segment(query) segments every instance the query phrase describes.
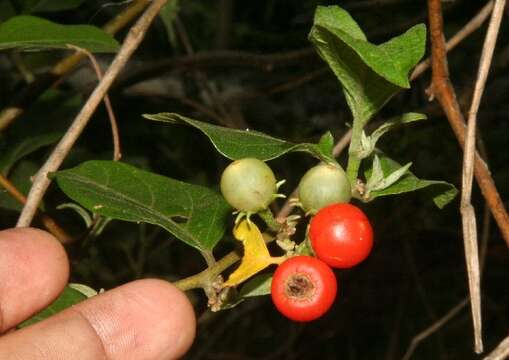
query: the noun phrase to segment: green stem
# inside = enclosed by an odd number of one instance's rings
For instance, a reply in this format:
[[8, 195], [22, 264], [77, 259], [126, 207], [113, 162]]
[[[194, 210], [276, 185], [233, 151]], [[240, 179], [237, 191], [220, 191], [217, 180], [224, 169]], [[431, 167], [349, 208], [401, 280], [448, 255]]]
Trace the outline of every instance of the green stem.
[[220, 274], [229, 267], [234, 264], [241, 259], [240, 255], [234, 251], [232, 251], [226, 255], [212, 266], [199, 273], [183, 279], [177, 281], [172, 284], [181, 290], [184, 291], [200, 288], [204, 288], [210, 285], [211, 282]]
[[266, 209], [261, 211], [257, 213], [267, 225], [271, 231], [275, 231], [276, 232], [280, 230], [281, 226], [281, 224], [277, 222], [272, 212], [269, 208]]
[[361, 159], [358, 155], [361, 148], [361, 138], [363, 129], [363, 125], [368, 121], [362, 121], [361, 119], [357, 119], [353, 121], [352, 135], [350, 144], [349, 149], [349, 156], [347, 168], [347, 176], [352, 186], [352, 190], [354, 188], [357, 180]]
[[[173, 282], [173, 285], [183, 291], [186, 291], [199, 288], [208, 289], [210, 285], [221, 273], [241, 259], [241, 256], [236, 251], [232, 251], [226, 255], [211, 266], [201, 272], [183, 279]], [[264, 237], [266, 244], [274, 241], [274, 237], [266, 238]]]
[[200, 251], [201, 254], [205, 260], [207, 265], [209, 268], [215, 265], [216, 261], [212, 251], [207, 251], [203, 250], [205, 251]]

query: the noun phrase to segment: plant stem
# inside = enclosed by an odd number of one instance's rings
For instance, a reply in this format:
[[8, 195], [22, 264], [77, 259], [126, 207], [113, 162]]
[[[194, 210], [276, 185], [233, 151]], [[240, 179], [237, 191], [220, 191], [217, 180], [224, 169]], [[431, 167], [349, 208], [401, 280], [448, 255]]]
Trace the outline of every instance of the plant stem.
[[[449, 72], [447, 63], [446, 50], [443, 40], [443, 33], [441, 12], [435, 10], [432, 17], [430, 14], [430, 25], [432, 75], [432, 83], [429, 90], [429, 95], [434, 95], [440, 104], [461, 147], [463, 148], [465, 144], [466, 128], [466, 123], [449, 77]], [[474, 174], [476, 178], [477, 182], [504, 239], [507, 246], [509, 246], [509, 217], [503, 201], [498, 191], [487, 163], [483, 159], [476, 151], [475, 157]], [[440, 2], [433, 2], [434, 5], [440, 5]], [[435, 20], [432, 25], [431, 20]]]
[[[483, 9], [456, 34], [446, 43], [446, 51], [453, 49], [463, 40], [474, 31], [479, 28], [488, 17], [493, 7], [493, 1], [489, 1]], [[257, 66], [259, 61], [259, 66], [263, 69], [279, 65], [279, 60], [274, 63], [272, 59], [273, 55], [257, 57], [253, 54], [243, 57], [244, 54], [238, 53], [239, 59], [234, 59], [242, 63], [245, 60], [250, 62], [247, 65]], [[210, 268], [200, 273], [178, 281], [173, 284], [184, 291], [193, 289], [200, 288], [199, 281]], [[350, 141], [350, 147], [353, 151], [353, 129], [349, 129], [335, 145], [333, 153], [335, 157], [338, 157]], [[223, 269], [220, 271], [214, 270], [217, 275], [242, 258], [235, 252], [231, 252], [217, 262], [214, 269]], [[312, 56], [313, 52], [308, 49], [304, 49], [290, 55], [292, 56], [285, 55], [281, 56], [281, 62], [299, 60], [307, 56]], [[201, 65], [200, 60], [206, 64], [210, 55], [214, 61], [214, 56], [229, 56], [234, 53], [219, 53], [217, 54], [198, 54], [188, 60], [192, 65], [196, 65], [192, 62], [197, 61], [197, 65]], [[430, 57], [417, 65], [411, 77], [414, 80], [422, 75], [430, 66]], [[277, 214], [277, 217], [283, 218], [289, 215], [293, 207], [288, 200]], [[348, 164], [347, 173], [348, 169], [352, 169], [353, 179], [356, 180], [360, 163], [360, 159], [355, 159], [357, 163], [353, 171], [354, 164]], [[360, 132], [356, 127], [354, 121], [354, 127], [357, 131], [355, 148], [359, 147], [362, 130], [362, 126]], [[287, 200], [297, 197], [297, 189], [294, 189], [294, 190]], [[170, 62], [172, 66], [178, 65], [172, 60], [164, 60]], [[154, 74], [160, 72], [160, 68], [155, 68]], [[232, 59], [221, 59], [228, 62], [233, 60]], [[166, 68], [169, 64], [163, 64], [163, 69]], [[349, 161], [353, 161], [353, 156], [350, 156]], [[506, 234], [506, 232], [502, 230], [502, 234]], [[289, 57], [285, 60], [283, 56]], [[252, 62], [256, 57], [257, 61]], [[146, 74], [141, 74], [140, 78]], [[185, 59], [183, 63], [187, 64]]]
[[205, 251], [200, 251], [201, 254], [205, 260], [208, 267], [215, 265], [216, 261], [212, 251], [207, 251], [203, 250]]
[[199, 273], [175, 282], [172, 284], [181, 290], [184, 291], [200, 288], [205, 288], [203, 287], [209, 286], [210, 282], [214, 280], [218, 276], [225, 270], [232, 265], [239, 261], [241, 257], [237, 252], [232, 251], [226, 255], [212, 266]]
[[[17, 99], [12, 103], [0, 111], [0, 132], [6, 128], [20, 116], [25, 112], [25, 109], [38, 99], [41, 94], [53, 84], [53, 87], [57, 80], [71, 71], [76, 67], [85, 56], [83, 53], [77, 52], [66, 57], [53, 66], [51, 70], [42, 76], [37, 78], [18, 94]], [[114, 18], [104, 25], [103, 30], [108, 33], [113, 35], [123, 28], [148, 6], [150, 2], [149, 0], [137, 0], [131, 4]]]
[[353, 123], [351, 139], [349, 149], [349, 156], [347, 168], [347, 176], [352, 186], [354, 190], [356, 182], [361, 161], [358, 154], [359, 154], [361, 145], [361, 139], [363, 128], [367, 121], [363, 121], [362, 119], [354, 119]]
[[[37, 214], [42, 223], [46, 229], [56, 237], [62, 244], [66, 244], [71, 243], [74, 239], [61, 227], [56, 222], [56, 221], [40, 209], [37, 209]], [[9, 180], [0, 173], [0, 188], [4, 188], [12, 197], [22, 204], [26, 204], [26, 199], [25, 195], [18, 190]]]
[[166, 2], [166, 0], [155, 0], [150, 3], [148, 8], [129, 31], [120, 49], [102, 79], [96, 87], [79, 113], [76, 117], [67, 131], [55, 148], [45, 163], [39, 170], [35, 178], [27, 198], [27, 201], [21, 213], [17, 223], [17, 227], [25, 227], [30, 225], [36, 210], [46, 191], [50, 184], [50, 180], [47, 176], [48, 173], [56, 171], [60, 166], [87, 124], [93, 113], [116, 78], [128, 61], [143, 39], [149, 27], [161, 8]]
[[[105, 94], [104, 99], [104, 104], [106, 108], [107, 112], [109, 118], [112, 131], [113, 147], [114, 148], [113, 155], [113, 160], [116, 161], [120, 160], [121, 156], [120, 136], [119, 135], [118, 126], [111, 102], [108, 94]], [[94, 55], [87, 50], [70, 44], [67, 45], [67, 46], [77, 51], [77, 53], [84, 53], [89, 59], [99, 81], [103, 78], [102, 71]]]
[[267, 225], [271, 231], [277, 231], [281, 228], [281, 224], [277, 222], [277, 221], [269, 208], [266, 209], [257, 213]]

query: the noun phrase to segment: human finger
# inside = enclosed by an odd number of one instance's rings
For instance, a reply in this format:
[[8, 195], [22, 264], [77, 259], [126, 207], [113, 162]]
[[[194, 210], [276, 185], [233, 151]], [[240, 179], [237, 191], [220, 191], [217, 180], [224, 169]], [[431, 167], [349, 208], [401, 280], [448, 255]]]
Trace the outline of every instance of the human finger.
[[0, 231], [0, 333], [4, 332], [43, 308], [52, 302], [62, 290], [67, 282], [69, 274], [69, 267], [66, 253], [62, 245], [50, 234], [44, 231], [32, 228], [18, 228]]
[[173, 359], [181, 357], [191, 345], [195, 334], [195, 320], [193, 308], [184, 294], [169, 283], [159, 280], [146, 279], [132, 282], [91, 298], [37, 324], [8, 334], [0, 340], [0, 359], [103, 359], [101, 358], [126, 360], [133, 359]]

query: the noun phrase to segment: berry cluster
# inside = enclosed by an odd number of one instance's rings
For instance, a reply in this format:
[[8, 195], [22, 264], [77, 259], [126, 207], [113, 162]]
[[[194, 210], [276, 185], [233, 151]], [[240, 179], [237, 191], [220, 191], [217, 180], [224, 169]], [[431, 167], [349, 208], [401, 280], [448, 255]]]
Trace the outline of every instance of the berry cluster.
[[272, 286], [272, 298], [276, 307], [282, 314], [295, 321], [311, 321], [325, 314], [332, 305], [337, 293], [337, 281], [331, 267], [339, 269], [349, 268], [362, 262], [369, 254], [373, 245], [373, 232], [368, 219], [360, 209], [348, 203], [333, 203], [319, 210], [317, 214], [311, 219], [308, 235], [316, 257], [306, 256], [298, 256], [289, 258], [278, 267], [273, 277]]
[[[293, 320], [302, 322], [317, 319], [328, 311], [336, 298], [338, 287], [336, 277], [331, 268], [342, 269], [353, 267], [363, 261], [369, 254], [373, 245], [373, 232], [369, 220], [359, 208], [349, 203], [351, 196], [351, 186], [343, 169], [338, 164], [321, 164], [312, 168], [304, 175], [299, 184], [299, 195], [298, 204], [308, 214], [312, 215], [308, 230], [308, 239], [315, 256], [303, 255], [296, 250], [287, 251], [288, 258], [278, 266], [273, 276], [271, 288], [272, 299], [277, 309], [284, 315]], [[262, 161], [252, 158], [245, 158], [233, 162], [223, 172], [221, 180], [221, 190], [224, 198], [238, 211], [237, 223], [244, 216], [249, 221], [250, 216], [267, 210], [270, 203], [281, 194], [275, 194], [281, 182], [277, 182], [272, 170]]]

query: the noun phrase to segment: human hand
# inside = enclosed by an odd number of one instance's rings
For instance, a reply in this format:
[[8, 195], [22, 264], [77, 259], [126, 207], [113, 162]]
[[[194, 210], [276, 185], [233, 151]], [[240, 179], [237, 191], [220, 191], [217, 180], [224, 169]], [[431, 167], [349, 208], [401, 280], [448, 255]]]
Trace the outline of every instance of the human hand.
[[45, 320], [20, 330], [8, 331], [16, 325], [51, 303], [66, 285], [69, 273], [68, 259], [64, 249], [49, 233], [29, 227], [0, 231], [0, 334], [4, 334], [0, 339], [0, 359], [35, 359], [39, 360], [52, 359], [137, 359], [173, 359], [182, 356], [190, 347], [195, 335], [195, 318], [193, 308], [184, 294], [167, 282], [150, 279], [134, 281], [86, 300]]

